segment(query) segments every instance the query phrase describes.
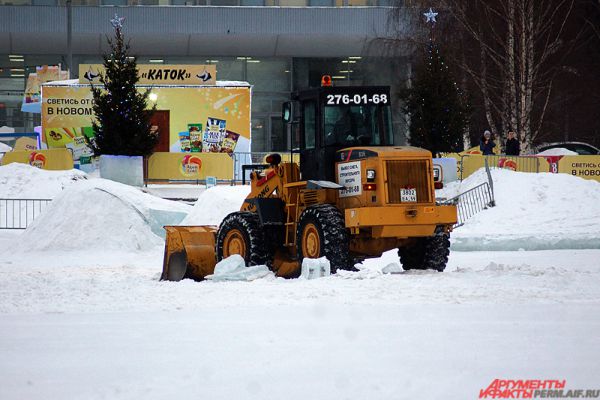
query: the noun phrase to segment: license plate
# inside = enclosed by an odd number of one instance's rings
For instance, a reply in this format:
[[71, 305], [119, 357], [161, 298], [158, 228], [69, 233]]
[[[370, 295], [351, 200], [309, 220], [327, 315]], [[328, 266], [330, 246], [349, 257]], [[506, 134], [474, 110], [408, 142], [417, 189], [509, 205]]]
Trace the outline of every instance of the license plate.
[[414, 188], [412, 189], [401, 189], [401, 194], [400, 192], [401, 198], [401, 202], [417, 202], [417, 198], [416, 189]]

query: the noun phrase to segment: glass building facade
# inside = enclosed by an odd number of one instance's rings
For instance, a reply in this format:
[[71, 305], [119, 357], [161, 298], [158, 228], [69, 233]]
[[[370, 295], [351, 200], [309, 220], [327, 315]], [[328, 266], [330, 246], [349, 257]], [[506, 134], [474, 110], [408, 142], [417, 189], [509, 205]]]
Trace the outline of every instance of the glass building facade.
[[[268, 6], [291, 7], [327, 7], [378, 6], [391, 6], [394, 0], [72, 0], [72, 5], [79, 6], [138, 6], [142, 5], [153, 6], [171, 6], [175, 5], [184, 6]], [[35, 5], [48, 6], [65, 5], [67, 0], [0, 0], [0, 5]]]
[[[152, 54], [147, 55], [136, 52], [135, 37], [132, 41], [132, 53], [137, 55], [139, 64], [215, 64], [217, 69], [217, 79], [223, 81], [247, 81], [253, 86], [251, 125], [253, 151], [284, 151], [290, 148], [290, 138], [281, 118], [281, 104], [290, 99], [291, 92], [305, 88], [319, 86], [323, 75], [332, 75], [334, 85], [388, 85], [392, 87], [392, 95], [397, 94], [400, 88], [404, 86], [411, 67], [405, 59], [363, 55], [359, 52], [339, 56], [324, 57], [322, 53], [314, 56], [304, 54], [295, 56], [293, 47], [282, 51], [292, 55], [281, 56], [233, 55], [221, 56], [217, 54], [187, 55]], [[35, 72], [35, 66], [67, 64], [67, 54], [39, 54], [5, 53], [0, 55], [0, 126], [14, 127], [18, 132], [30, 132], [41, 122], [38, 114], [23, 113], [20, 109], [28, 73]], [[199, 0], [195, 0], [190, 4], [235, 5], [269, 5], [273, 4], [292, 6], [347, 6], [370, 6], [374, 2], [349, 0], [328, 2], [309, 0]], [[393, 118], [396, 144], [405, 143], [405, 122], [399, 107], [395, 107]], [[78, 64], [102, 63], [100, 51], [95, 54], [73, 54], [73, 78], [77, 77]], [[100, 4], [126, 5], [143, 4], [169, 5], [174, 4], [188, 5], [189, 1], [172, 0], [151, 2], [144, 0], [139, 2], [111, 0]], [[56, 5], [56, 0], [12, 0], [12, 4]], [[72, 4], [96, 5], [98, 0], [75, 0]], [[135, 7], [114, 8], [117, 12]], [[0, 0], [0, 4], [8, 4], [8, 0]], [[4, 8], [0, 5], [0, 14]], [[248, 53], [253, 54], [252, 48]]]

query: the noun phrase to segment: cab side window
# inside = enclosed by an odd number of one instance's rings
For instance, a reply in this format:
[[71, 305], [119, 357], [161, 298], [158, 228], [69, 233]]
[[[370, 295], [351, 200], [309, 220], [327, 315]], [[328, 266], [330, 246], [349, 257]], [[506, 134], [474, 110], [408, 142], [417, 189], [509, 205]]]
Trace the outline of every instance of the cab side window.
[[313, 101], [308, 101], [303, 104], [304, 138], [304, 149], [314, 149], [316, 145], [316, 103]]

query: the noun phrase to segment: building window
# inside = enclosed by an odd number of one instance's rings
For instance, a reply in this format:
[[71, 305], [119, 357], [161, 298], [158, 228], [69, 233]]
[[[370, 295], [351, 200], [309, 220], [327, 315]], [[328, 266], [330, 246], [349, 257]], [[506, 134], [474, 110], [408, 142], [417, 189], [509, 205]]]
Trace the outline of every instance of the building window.
[[316, 144], [316, 105], [314, 101], [308, 101], [303, 104], [303, 109], [304, 139], [304, 149], [314, 149]]
[[215, 6], [239, 6], [239, 0], [210, 0], [210, 5]]
[[261, 91], [278, 92], [290, 91], [290, 59], [262, 59], [249, 57], [245, 57], [246, 67], [247, 71], [246, 80], [252, 84], [255, 90]]
[[215, 64], [217, 71], [217, 79], [221, 81], [241, 81], [245, 80], [244, 75], [244, 61], [234, 58], [210, 58], [197, 63]]

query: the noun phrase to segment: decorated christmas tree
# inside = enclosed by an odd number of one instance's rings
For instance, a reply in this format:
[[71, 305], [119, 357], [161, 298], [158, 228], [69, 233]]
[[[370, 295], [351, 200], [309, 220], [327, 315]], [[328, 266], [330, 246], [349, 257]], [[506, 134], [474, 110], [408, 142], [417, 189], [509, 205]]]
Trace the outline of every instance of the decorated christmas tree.
[[93, 124], [95, 136], [91, 146], [96, 156], [105, 155], [147, 156], [152, 153], [158, 139], [155, 135], [150, 132], [150, 117], [156, 106], [148, 110], [147, 102], [150, 90], [139, 92], [135, 86], [139, 79], [136, 58], [129, 55], [129, 44], [125, 43], [122, 31], [124, 19], [116, 15], [111, 21], [115, 31], [114, 39], [108, 39], [110, 51], [103, 55], [104, 65], [104, 73], [100, 77], [101, 86], [92, 86], [92, 91], [94, 103], [93, 108], [96, 119]]
[[463, 133], [468, 124], [469, 110], [465, 95], [457, 85], [435, 42], [433, 32], [436, 13], [430, 11], [424, 15], [427, 17], [427, 22], [432, 24], [430, 36], [422, 62], [417, 66], [411, 88], [405, 90], [402, 97], [405, 102], [405, 111], [410, 118], [410, 144], [430, 150], [435, 155], [441, 152], [454, 152], [463, 150]]

